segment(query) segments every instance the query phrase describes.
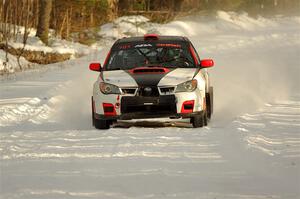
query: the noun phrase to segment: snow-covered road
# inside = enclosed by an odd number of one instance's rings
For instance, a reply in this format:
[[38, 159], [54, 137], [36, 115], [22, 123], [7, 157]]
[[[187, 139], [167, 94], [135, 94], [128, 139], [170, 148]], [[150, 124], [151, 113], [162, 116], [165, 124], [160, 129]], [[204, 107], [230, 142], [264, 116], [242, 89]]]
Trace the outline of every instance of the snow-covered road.
[[88, 71], [88, 63], [93, 60], [104, 60], [108, 47], [92, 55], [53, 66], [45, 70], [34, 71], [1, 80], [0, 93], [0, 198], [7, 199], [98, 198], [173, 198], [230, 199], [268, 199], [272, 198], [293, 199], [300, 198], [300, 38], [300, 18], [253, 19], [246, 16], [220, 12], [215, 20], [207, 21], [195, 17], [173, 22], [156, 28], [165, 34], [185, 34], [193, 41], [201, 56], [214, 58], [217, 66], [210, 71], [214, 83], [215, 95], [215, 115], [207, 128], [193, 129], [186, 121], [172, 120], [123, 121], [118, 123], [109, 131], [98, 131], [91, 126], [90, 99], [92, 84], [98, 74]]

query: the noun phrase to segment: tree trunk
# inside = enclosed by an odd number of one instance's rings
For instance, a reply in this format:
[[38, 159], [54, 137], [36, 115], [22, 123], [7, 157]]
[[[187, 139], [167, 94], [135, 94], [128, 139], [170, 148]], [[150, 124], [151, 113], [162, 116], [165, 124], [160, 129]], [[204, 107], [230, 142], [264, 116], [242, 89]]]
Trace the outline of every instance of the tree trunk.
[[63, 20], [61, 24], [61, 29], [60, 27], [59, 34], [58, 34], [61, 38], [65, 38], [63, 34], [63, 32], [65, 24], [68, 14], [68, 9], [64, 16]]
[[39, 1], [37, 0], [34, 1], [33, 10], [33, 25], [32, 25], [35, 29], [37, 26], [38, 22], [39, 8]]
[[[10, 7], [10, 1], [8, 1], [6, 6], [4, 1], [3, 3], [4, 13], [3, 12], [4, 16], [3, 14], [4, 21], [3, 19], [4, 23], [3, 28], [2, 31], [3, 29], [3, 34], [5, 41], [5, 45], [7, 49], [8, 47], [8, 43], [10, 35], [10, 33], [8, 29], [8, 19]], [[3, 63], [4, 67], [4, 71], [7, 70], [7, 65], [9, 61], [8, 56], [8, 51], [5, 51], [5, 61]], [[5, 9], [6, 7], [6, 11]]]
[[181, 11], [181, 7], [182, 7], [183, 0], [173, 0], [173, 10], [174, 12], [178, 12]]
[[118, 14], [118, 6], [119, 0], [108, 0], [109, 9], [108, 13], [108, 17], [109, 21], [112, 21], [117, 18]]
[[68, 8], [67, 13], [68, 16], [67, 21], [66, 33], [66, 37], [67, 41], [69, 39], [72, 25], [72, 11], [73, 9], [71, 5], [70, 10]]
[[49, 27], [50, 17], [52, 6], [52, 0], [40, 0], [39, 18], [38, 23], [36, 36], [38, 36], [42, 41], [43, 42], [47, 45], [48, 45], [48, 37]]
[[23, 70], [22, 66], [20, 62], [20, 59], [24, 52], [26, 46], [29, 33], [28, 29], [29, 25], [29, 15], [31, 7], [31, 2], [30, 0], [26, 0], [25, 2], [24, 0], [24, 4], [26, 3], [27, 5], [25, 6], [27, 6], [25, 14], [24, 25], [23, 23], [24, 28], [23, 41], [23, 46], [20, 51], [18, 55], [17, 56], [17, 60], [19, 67], [21, 71]]

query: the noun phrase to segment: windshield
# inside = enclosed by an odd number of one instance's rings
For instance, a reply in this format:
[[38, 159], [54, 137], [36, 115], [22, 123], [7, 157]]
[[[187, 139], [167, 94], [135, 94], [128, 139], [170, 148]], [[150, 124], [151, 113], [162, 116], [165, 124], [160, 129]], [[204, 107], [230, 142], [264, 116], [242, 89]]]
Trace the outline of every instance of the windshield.
[[104, 70], [126, 70], [138, 67], [153, 66], [158, 66], [174, 68], [194, 68], [196, 67], [193, 59], [188, 48], [180, 44], [175, 44], [157, 43], [151, 44], [139, 44], [132, 46], [129, 44], [124, 45], [120, 45], [114, 48], [106, 65]]

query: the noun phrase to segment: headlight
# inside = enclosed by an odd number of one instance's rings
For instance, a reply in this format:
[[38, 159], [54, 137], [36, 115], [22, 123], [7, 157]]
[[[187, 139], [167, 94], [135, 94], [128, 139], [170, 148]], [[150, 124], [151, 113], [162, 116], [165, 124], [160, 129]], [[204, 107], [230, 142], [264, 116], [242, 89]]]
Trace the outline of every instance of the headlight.
[[118, 87], [114, 85], [102, 82], [101, 82], [99, 86], [100, 90], [103, 94], [121, 94], [119, 87]]
[[179, 84], [178, 86], [177, 84], [176, 91], [177, 92], [190, 92], [194, 91], [197, 87], [197, 80], [195, 79]]

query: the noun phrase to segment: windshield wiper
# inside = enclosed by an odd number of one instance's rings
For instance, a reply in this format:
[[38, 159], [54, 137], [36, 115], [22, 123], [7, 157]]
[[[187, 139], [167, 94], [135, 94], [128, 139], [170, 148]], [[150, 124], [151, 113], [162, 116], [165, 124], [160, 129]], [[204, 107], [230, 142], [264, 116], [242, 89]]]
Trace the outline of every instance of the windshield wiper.
[[[186, 57], [180, 56], [179, 59], [180, 57], [182, 60], [180, 61], [184, 62], [185, 61], [192, 65], [195, 65], [193, 61], [192, 61]], [[177, 58], [173, 58], [168, 60], [157, 62], [159, 64], [168, 63], [174, 61], [175, 61], [179, 58]]]
[[143, 55], [148, 62], [150, 62], [150, 61], [146, 54], [142, 52], [139, 48], [135, 48], [139, 53]]
[[117, 68], [109, 68], [109, 70], [121, 70], [121, 68], [119, 67], [115, 67]]

